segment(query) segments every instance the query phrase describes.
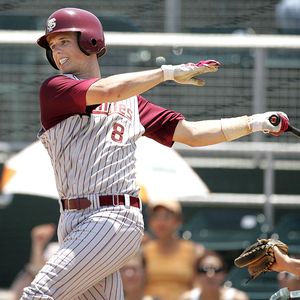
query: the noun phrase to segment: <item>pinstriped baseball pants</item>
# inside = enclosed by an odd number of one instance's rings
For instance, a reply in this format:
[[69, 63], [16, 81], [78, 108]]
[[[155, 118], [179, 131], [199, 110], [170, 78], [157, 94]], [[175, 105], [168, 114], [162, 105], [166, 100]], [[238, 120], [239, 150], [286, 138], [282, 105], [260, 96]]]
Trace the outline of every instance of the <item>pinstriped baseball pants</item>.
[[53, 299], [58, 300], [81, 299], [124, 300], [122, 281], [118, 270], [122, 267], [129, 258], [134, 255], [139, 248], [143, 234], [144, 226], [142, 214], [138, 208], [121, 206], [111, 206], [95, 210], [89, 209], [82, 211], [68, 211], [62, 212], [58, 229], [58, 234], [60, 247], [57, 253], [52, 256], [36, 277], [29, 287], [25, 288], [21, 300]]

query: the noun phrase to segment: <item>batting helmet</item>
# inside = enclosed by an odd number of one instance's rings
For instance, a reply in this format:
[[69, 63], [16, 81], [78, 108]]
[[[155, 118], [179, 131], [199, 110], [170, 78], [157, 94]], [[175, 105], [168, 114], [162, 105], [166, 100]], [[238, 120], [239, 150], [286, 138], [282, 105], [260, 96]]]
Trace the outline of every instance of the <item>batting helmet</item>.
[[53, 33], [64, 32], [78, 32], [78, 44], [81, 51], [87, 55], [93, 54], [97, 54], [97, 57], [104, 55], [106, 51], [105, 44], [105, 40], [102, 25], [98, 18], [93, 14], [85, 10], [76, 8], [63, 8], [56, 11], [50, 15], [47, 21], [45, 28], [45, 34], [37, 40], [38, 45], [46, 49], [46, 54], [47, 58], [50, 63], [54, 68], [58, 69], [55, 63], [53, 58], [52, 51], [49, 46], [47, 39], [48, 36]]

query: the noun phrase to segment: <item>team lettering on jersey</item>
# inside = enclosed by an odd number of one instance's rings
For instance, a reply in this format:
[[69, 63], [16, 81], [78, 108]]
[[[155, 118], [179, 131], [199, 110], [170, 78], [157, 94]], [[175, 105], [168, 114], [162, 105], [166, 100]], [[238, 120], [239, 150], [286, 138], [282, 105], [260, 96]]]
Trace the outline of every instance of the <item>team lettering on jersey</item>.
[[118, 114], [126, 118], [131, 121], [132, 119], [132, 109], [128, 107], [123, 103], [101, 103], [97, 108], [93, 110], [92, 114], [103, 114], [108, 116], [114, 114]]

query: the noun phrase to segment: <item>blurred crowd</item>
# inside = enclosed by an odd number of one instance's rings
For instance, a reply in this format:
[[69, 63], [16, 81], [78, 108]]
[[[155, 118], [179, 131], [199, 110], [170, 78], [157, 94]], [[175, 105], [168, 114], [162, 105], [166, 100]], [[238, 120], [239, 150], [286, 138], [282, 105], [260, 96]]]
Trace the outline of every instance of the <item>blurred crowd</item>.
[[[147, 207], [147, 230], [140, 251], [125, 264], [120, 271], [126, 300], [249, 300], [247, 293], [236, 288], [226, 281], [229, 269], [226, 261], [220, 252], [207, 249], [202, 245], [189, 240], [182, 239], [178, 233], [183, 221], [182, 207], [178, 201], [170, 200], [166, 201], [158, 201]], [[47, 259], [58, 249], [58, 242], [50, 242], [55, 235], [56, 229], [55, 224], [42, 224], [33, 228], [31, 232], [31, 252], [28, 262], [16, 276], [10, 288], [10, 300], [16, 300], [20, 298], [23, 288], [28, 286]], [[277, 278], [279, 288], [288, 288], [289, 291], [300, 290], [300, 280], [298, 276], [288, 272], [279, 272]]]

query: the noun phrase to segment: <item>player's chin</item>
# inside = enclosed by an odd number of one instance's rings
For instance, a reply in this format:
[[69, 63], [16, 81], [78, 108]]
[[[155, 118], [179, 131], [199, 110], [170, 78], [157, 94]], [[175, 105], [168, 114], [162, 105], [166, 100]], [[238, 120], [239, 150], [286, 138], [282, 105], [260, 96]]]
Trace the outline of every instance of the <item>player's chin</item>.
[[58, 67], [59, 71], [61, 71], [63, 73], [72, 73], [72, 69], [73, 69], [71, 65], [67, 63], [61, 64], [58, 62], [56, 62], [56, 66]]
[[69, 66], [59, 66], [59, 70], [64, 74], [71, 74], [76, 73], [76, 70], [73, 68]]
[[66, 69], [64, 66], [60, 64], [56, 64], [57, 68], [58, 66], [59, 71], [63, 72], [61, 73], [66, 73], [67, 70]]

